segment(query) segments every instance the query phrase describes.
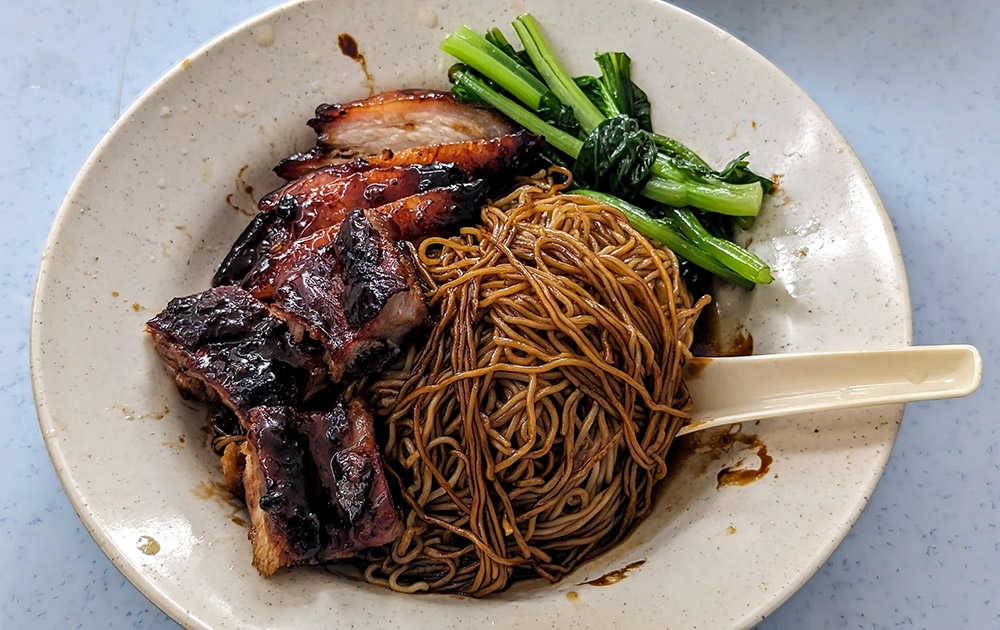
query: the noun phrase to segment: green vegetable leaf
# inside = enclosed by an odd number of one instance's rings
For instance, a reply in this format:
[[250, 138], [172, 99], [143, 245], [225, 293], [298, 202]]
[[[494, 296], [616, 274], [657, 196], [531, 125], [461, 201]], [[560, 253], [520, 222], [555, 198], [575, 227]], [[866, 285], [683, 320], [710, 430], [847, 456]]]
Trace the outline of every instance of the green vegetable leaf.
[[613, 194], [627, 199], [635, 197], [644, 187], [652, 175], [651, 169], [657, 155], [656, 146], [648, 133], [640, 129], [637, 122], [627, 116], [621, 115], [603, 120], [584, 141], [574, 167], [574, 177], [581, 186], [609, 191]]
[[739, 184], [752, 183], [759, 183], [762, 187], [765, 194], [769, 194], [773, 188], [774, 182], [769, 179], [752, 172], [748, 167], [749, 163], [747, 159], [750, 152], [745, 152], [731, 161], [718, 175], [719, 178], [729, 183]]
[[538, 108], [536, 112], [540, 118], [556, 127], [576, 136], [580, 135], [580, 126], [571, 108], [563, 104], [559, 99], [552, 91], [548, 91], [541, 97]]
[[575, 116], [586, 134], [592, 132], [605, 117], [581, 91], [562, 65], [543, 36], [540, 26], [532, 15], [524, 14], [517, 17], [512, 24], [534, 66], [542, 76], [545, 84], [563, 103], [572, 108]]
[[[762, 261], [731, 241], [736, 226], [749, 229], [762, 206], [763, 195], [773, 190], [773, 182], [750, 171], [744, 152], [718, 172], [684, 144], [650, 130], [650, 99], [631, 79], [631, 59], [622, 52], [599, 53], [595, 57], [601, 77], [570, 77], [543, 36], [540, 25], [530, 14], [519, 16], [512, 25], [524, 49], [518, 51], [497, 27], [482, 35], [463, 25], [445, 38], [440, 48], [462, 63], [448, 71], [455, 95], [465, 102], [491, 105], [518, 124], [547, 139], [542, 158], [549, 163], [572, 167], [575, 185], [598, 187], [616, 203], [621, 204], [630, 221], [690, 262], [744, 287], [771, 281], [770, 271]], [[642, 196], [645, 210], [633, 207], [619, 197], [632, 198]]]
[[631, 59], [625, 52], [604, 52], [595, 55], [595, 59], [601, 70], [601, 82], [606, 92], [615, 106], [616, 113], [625, 114], [637, 120], [641, 129], [652, 132], [651, 117], [651, 108], [647, 95], [630, 79]]
[[652, 131], [651, 112], [651, 104], [645, 92], [636, 84], [632, 82], [632, 92], [633, 94], [631, 108], [631, 116], [637, 120], [641, 128], [647, 131]]
[[697, 244], [724, 265], [756, 284], [767, 284], [773, 281], [770, 268], [762, 259], [731, 241], [710, 234], [697, 218], [692, 210], [683, 208], [670, 208], [667, 213], [673, 215], [677, 226], [685, 236]]
[[703, 159], [681, 142], [669, 137], [654, 133], [653, 139], [663, 156], [673, 165], [699, 175], [711, 177], [715, 177], [715, 171]]
[[584, 143], [574, 135], [568, 133], [539, 118], [537, 114], [520, 103], [501, 93], [489, 80], [482, 77], [473, 70], [463, 64], [455, 64], [449, 70], [449, 79], [456, 88], [460, 87], [459, 93], [472, 102], [485, 102], [531, 132], [544, 137], [547, 143], [573, 159], [578, 155]]
[[516, 99], [533, 110], [537, 108], [541, 97], [549, 88], [537, 77], [537, 73], [532, 73], [516, 56], [512, 57], [481, 35], [466, 26], [461, 26], [442, 41], [441, 49], [456, 58], [470, 68], [482, 73]]
[[720, 171], [714, 170], [699, 156], [690, 149], [678, 141], [662, 135], [653, 133], [653, 139], [666, 159], [676, 167], [687, 170], [704, 181], [720, 181], [732, 184], [745, 184], [760, 183], [764, 193], [768, 195], [773, 187], [773, 181], [755, 173], [748, 168], [749, 164], [748, 160], [749, 152], [745, 152], [732, 160]]
[[625, 113], [618, 109], [614, 101], [611, 96], [607, 91], [601, 80], [596, 77], [588, 76], [580, 76], [573, 79], [576, 84], [587, 98], [591, 101], [606, 118], [608, 118]]

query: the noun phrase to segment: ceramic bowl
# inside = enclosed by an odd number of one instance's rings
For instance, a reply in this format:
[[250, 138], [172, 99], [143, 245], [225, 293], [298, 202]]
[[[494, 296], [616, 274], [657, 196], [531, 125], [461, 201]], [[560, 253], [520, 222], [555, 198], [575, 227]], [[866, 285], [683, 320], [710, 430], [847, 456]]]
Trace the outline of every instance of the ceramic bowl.
[[[633, 57], [634, 78], [651, 95], [655, 127], [693, 147], [716, 165], [748, 149], [755, 168], [781, 180], [749, 238], [753, 250], [772, 263], [777, 281], [748, 294], [726, 290], [717, 296], [721, 310], [747, 328], [758, 352], [905, 346], [911, 341], [911, 314], [903, 265], [890, 223], [867, 174], [848, 144], [814, 103], [778, 69], [732, 36], [678, 8], [651, 0], [615, 2], [318, 0], [283, 6], [238, 26], [185, 59], [145, 93], [118, 121], [82, 169], [57, 217], [40, 267], [31, 334], [33, 379], [40, 422], [55, 467], [80, 517], [107, 555], [146, 596], [178, 622], [192, 628], [367, 627], [448, 628], [749, 628], [791, 595], [827, 559], [860, 513], [884, 469], [902, 414], [902, 405], [746, 423], [735, 440], [720, 433], [677, 442], [671, 470], [652, 513], [620, 547], [580, 567], [557, 585], [527, 581], [489, 599], [401, 595], [310, 567], [261, 578], [251, 564], [245, 510], [222, 490], [219, 462], [207, 445], [205, 409], [182, 400], [142, 328], [172, 297], [204, 290], [225, 251], [249, 220], [256, 199], [280, 183], [270, 170], [278, 159], [315, 142], [305, 122], [318, 104], [364, 97], [375, 91], [406, 87], [446, 87], [447, 58], [437, 48], [446, 33], [464, 23], [480, 31], [530, 10], [574, 74], [592, 73], [595, 50], [624, 50]], [[759, 480], [744, 486], [718, 484], [719, 472], [728, 467], [756, 469], [764, 456], [774, 459]], [[639, 561], [625, 579], [605, 587], [586, 583]], [[352, 35], [364, 64], [341, 53], [337, 41], [340, 34]]]

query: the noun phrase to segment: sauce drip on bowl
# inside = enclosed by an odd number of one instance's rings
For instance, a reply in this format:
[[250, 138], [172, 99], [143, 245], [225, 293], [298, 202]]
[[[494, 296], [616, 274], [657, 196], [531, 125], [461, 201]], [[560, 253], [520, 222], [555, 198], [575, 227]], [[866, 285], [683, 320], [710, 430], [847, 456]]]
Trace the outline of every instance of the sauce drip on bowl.
[[760, 460], [758, 468], [739, 468], [740, 464], [724, 468], [717, 474], [717, 489], [727, 486], [738, 485], [743, 486], [758, 480], [765, 476], [768, 472], [773, 459], [767, 452], [767, 447], [757, 435], [738, 433], [738, 440], [747, 445], [748, 449], [756, 449], [756, 453]]
[[354, 37], [347, 33], [342, 33], [338, 35], [338, 46], [342, 54], [357, 62], [365, 76], [365, 84], [369, 91], [369, 97], [375, 94], [375, 83], [373, 75], [369, 72], [366, 60], [363, 54], [359, 50], [358, 44]]
[[645, 564], [646, 560], [642, 559], [631, 563], [622, 568], [610, 572], [598, 578], [582, 583], [583, 584], [594, 586], [607, 586], [621, 581], [627, 577], [629, 572]]

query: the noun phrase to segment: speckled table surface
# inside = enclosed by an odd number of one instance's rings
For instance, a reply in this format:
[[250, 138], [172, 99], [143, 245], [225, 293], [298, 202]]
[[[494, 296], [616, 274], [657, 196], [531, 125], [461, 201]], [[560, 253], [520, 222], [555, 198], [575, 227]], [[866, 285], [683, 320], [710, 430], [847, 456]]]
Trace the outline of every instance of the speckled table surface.
[[[991, 165], [1000, 149], [1000, 134], [994, 120], [1000, 108], [1000, 63], [995, 54], [1000, 34], [1000, 10], [994, 1], [845, 3], [832, 0], [755, 0], [740, 2], [683, 0], [678, 4], [732, 32], [777, 64], [826, 111], [858, 152], [883, 197], [905, 257], [914, 311], [914, 343], [973, 343], [983, 354], [985, 375], [982, 389], [966, 399], [909, 405], [886, 474], [851, 533], [819, 572], [759, 628], [1000, 628], [1000, 534], [997, 409], [1000, 401], [996, 378], [1000, 340], [994, 320], [1000, 183]], [[58, 206], [78, 169], [117, 116], [144, 88], [187, 53], [228, 27], [274, 4], [269, 0], [226, 3], [213, 0], [133, 0], [116, 4], [46, 0], [29, 3], [2, 0], [8, 31], [0, 41], [0, 139], [0, 173], [7, 191], [0, 199], [3, 304], [0, 311], [0, 400], [7, 416], [0, 454], [0, 574], [0, 628], [172, 628], [175, 624], [136, 591], [100, 551], [74, 513], [50, 465], [36, 421], [29, 378], [27, 339], [31, 297], [40, 254]]]

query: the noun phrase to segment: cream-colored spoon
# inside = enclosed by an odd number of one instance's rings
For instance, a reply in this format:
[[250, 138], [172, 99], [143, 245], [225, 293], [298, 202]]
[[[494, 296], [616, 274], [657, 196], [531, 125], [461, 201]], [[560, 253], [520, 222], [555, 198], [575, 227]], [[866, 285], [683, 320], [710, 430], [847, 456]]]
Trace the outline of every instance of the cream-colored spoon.
[[918, 346], [881, 350], [797, 353], [715, 358], [692, 358], [685, 366], [685, 379], [693, 401], [693, 420], [679, 431], [679, 435], [728, 424], [810, 412], [958, 397], [970, 394], [979, 386], [982, 376], [982, 359], [976, 348], [968, 345], [946, 345], [942, 346]]

